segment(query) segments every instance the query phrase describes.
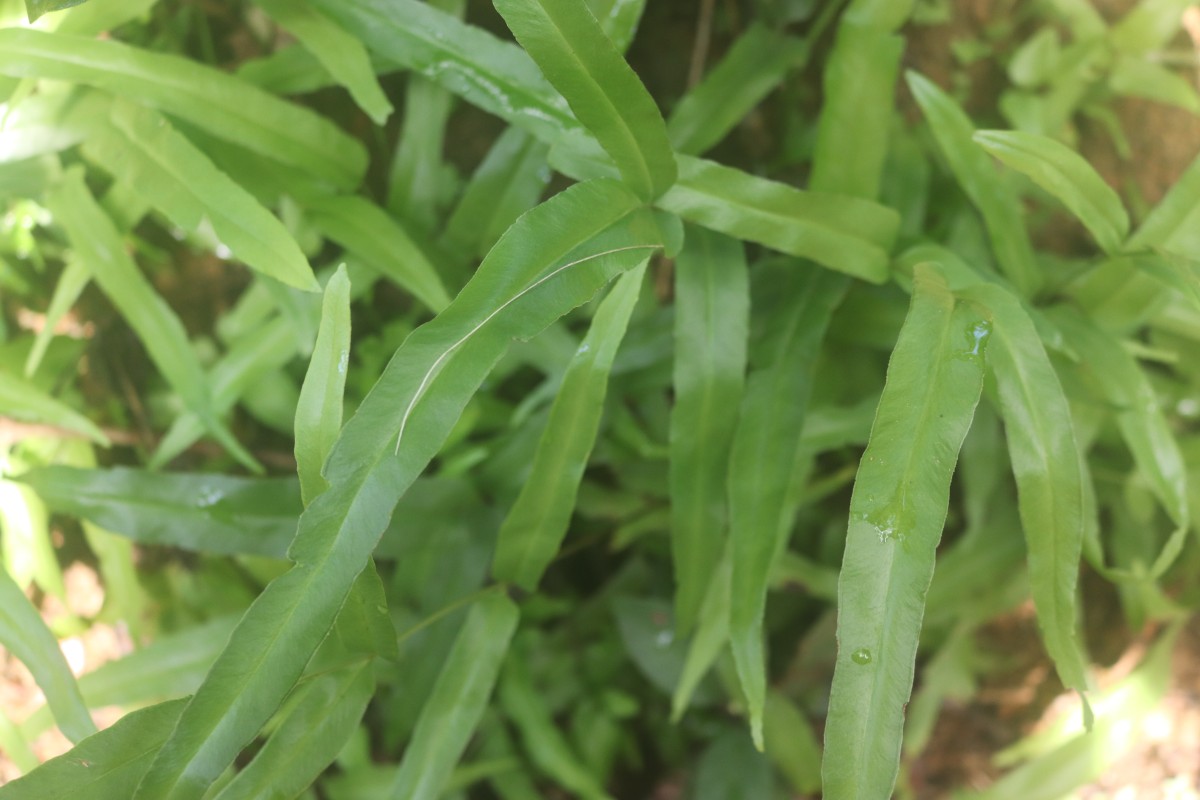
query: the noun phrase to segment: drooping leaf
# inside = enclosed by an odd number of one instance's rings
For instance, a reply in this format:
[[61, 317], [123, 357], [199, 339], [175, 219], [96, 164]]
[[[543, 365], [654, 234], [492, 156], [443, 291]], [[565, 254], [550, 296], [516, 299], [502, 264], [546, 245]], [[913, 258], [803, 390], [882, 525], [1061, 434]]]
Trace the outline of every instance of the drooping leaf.
[[465, 749], [486, 708], [519, 617], [516, 605], [505, 596], [493, 592], [482, 595], [473, 605], [423, 709], [389, 794], [398, 800], [435, 800], [442, 796], [451, 773]]
[[812, 385], [813, 367], [831, 315], [847, 290], [848, 279], [826, 271], [798, 272], [794, 263], [764, 264], [763, 285], [770, 286], [771, 306], [754, 310], [766, 320], [765, 339], [756, 346], [762, 360], [752, 365], [740, 407], [729, 462], [729, 512], [732, 555], [730, 638], [741, 684], [747, 697], [751, 731], [757, 746], [762, 747], [762, 717], [766, 694], [766, 669], [763, 654], [762, 626], [769, 578], [792, 527], [784, 512]]
[[960, 296], [980, 303], [992, 319], [992, 332], [986, 358], [995, 373], [1011, 464], [1017, 484], [1019, 508], [1027, 544], [1031, 591], [1044, 643], [1065, 686], [1082, 691], [1087, 688], [1084, 661], [1077, 635], [1076, 587], [1084, 526], [1083, 489], [1079, 466], [1079, 453], [1067, 400], [1031, 319], [1014, 296], [996, 284], [982, 284], [963, 290]]
[[339, 130], [332, 122], [296, 105], [290, 104], [216, 69], [178, 56], [149, 52], [109, 39], [104, 40], [21, 28], [0, 29], [0, 73], [16, 77], [41, 78], [74, 82], [109, 91], [175, 116], [263, 156], [318, 177], [341, 189], [354, 189], [366, 169], [366, 154], [362, 145]]
[[1118, 252], [1129, 229], [1128, 216], [1118, 195], [1078, 153], [1050, 137], [1019, 131], [977, 131], [973, 138], [986, 150], [1008, 166], [1021, 172], [1058, 199], [1087, 227], [1103, 250], [1111, 254]]
[[955, 300], [937, 269], [923, 264], [916, 269], [912, 304], [893, 353], [871, 436], [853, 487], [846, 547], [839, 583], [837, 636], [838, 652], [825, 737], [823, 792], [831, 800], [886, 797], [891, 795], [898, 771], [905, 705], [911, 693], [925, 595], [933, 574], [935, 552], [947, 512], [950, 482], [959, 450], [982, 390], [984, 349], [989, 325], [968, 305]]
[[581, 480], [598, 432], [612, 364], [638, 298], [645, 273], [645, 263], [622, 276], [597, 311], [588, 332], [566, 370], [524, 487], [507, 515], [498, 533], [492, 573], [497, 580], [512, 582], [532, 592], [558, 550], [567, 531]]
[[727, 518], [726, 482], [729, 452], [734, 430], [728, 410], [739, 406], [744, 383], [749, 319], [749, 281], [743, 246], [736, 240], [698, 228], [687, 232], [684, 248], [675, 262], [675, 355], [673, 377], [674, 402], [670, 420], [670, 472], [672, 553], [676, 580], [675, 615], [681, 633], [692, 630], [725, 546]]
[[34, 490], [52, 510], [77, 516], [140, 543], [166, 545], [201, 552], [262, 555], [282, 559], [296, 528], [301, 508], [299, 486], [293, 478], [245, 478], [219, 474], [179, 473], [156, 473], [120, 467], [109, 469], [84, 469], [62, 466], [50, 466], [28, 471], [18, 477], [20, 481]]
[[84, 151], [90, 160], [124, 181], [180, 228], [193, 232], [208, 230], [237, 257], [253, 269], [289, 285], [309, 291], [318, 288], [307, 260], [283, 224], [185, 137], [176, 131], [161, 114], [118, 98], [112, 105], [111, 125], [98, 125], [84, 142]]
[[[97, 204], [85, 185], [81, 169], [71, 169], [63, 181], [47, 198], [47, 204], [57, 223], [66, 230], [77, 257], [89, 267], [95, 280], [137, 334], [161, 374], [222, 445], [246, 465], [257, 469], [257, 463], [213, 413], [210, 392], [204, 374], [180, 320], [155, 291], [126, 252], [120, 235], [111, 220]], [[0, 30], [1, 37], [10, 30]]]
[[42, 328], [37, 332], [34, 344], [25, 363], [24, 373], [26, 378], [32, 377], [40, 365], [53, 338], [56, 324], [71, 308], [91, 279], [91, 271], [76, 258], [70, 258], [56, 283], [50, 304], [46, 311], [46, 321]]
[[325, 289], [320, 329], [301, 391], [295, 419], [295, 454], [302, 496], [306, 505], [326, 488], [327, 484], [321, 474], [321, 469], [341, 427], [343, 397], [349, 358], [351, 325], [350, 318], [350, 283], [343, 264], [330, 279]]
[[216, 795], [215, 800], [246, 800], [274, 796], [294, 797], [302, 793], [337, 756], [359, 724], [367, 705], [375, 690], [374, 665], [370, 660], [359, 665], [313, 678], [298, 691], [299, 696], [270, 737], [248, 765]]
[[256, 0], [257, 4], [267, 12], [279, 25], [294, 35], [306, 49], [313, 53], [324, 68], [343, 86], [348, 90], [355, 101], [377, 125], [383, 125], [393, 109], [377, 80], [366, 49], [361, 42], [314, 9], [304, 0]]
[[588, 128], [613, 159], [630, 189], [646, 200], [654, 200], [676, 181], [676, 168], [664, 121], [653, 99], [611, 41], [605, 35], [583, 0], [497, 0], [496, 7], [518, 40], [540, 68], [550, 83], [562, 94], [581, 123]]
[[736, 237], [760, 243], [789, 254], [809, 258], [822, 265], [877, 283], [883, 282], [887, 275], [888, 255], [899, 226], [899, 216], [893, 210], [863, 199], [834, 194], [805, 192], [708, 161], [679, 156], [680, 181], [658, 200], [661, 207], [690, 221]]
[[521, 218], [491, 252], [472, 280], [442, 314], [413, 333], [395, 355], [376, 386], [344, 428], [327, 461], [325, 475], [331, 486], [306, 509], [289, 553], [297, 565], [268, 586], [247, 613], [138, 790], [136, 798], [198, 798], [272, 714], [326, 634], [347, 592], [381, 535], [398, 500], [441, 447], [465, 405], [513, 338], [528, 338], [592, 295], [617, 273], [629, 269], [662, 244], [662, 234], [653, 215], [639, 208], [638, 199], [610, 181], [575, 185]]
[[0, 645], [25, 665], [46, 697], [49, 706], [61, 731], [76, 743], [97, 731], [80, 693], [79, 688], [53, 633], [49, 630], [39, 614], [7, 571], [0, 568]]
[[44, 800], [48, 798], [79, 797], [128, 797], [158, 748], [169, 735], [186, 703], [185, 698], [162, 703], [127, 714], [110, 727], [89, 736], [68, 752], [45, 763], [31, 773], [0, 787], [0, 797], [4, 800]]
[[708, 585], [694, 633], [690, 641], [682, 672], [672, 698], [672, 721], [677, 722], [682, 716], [701, 681], [718, 657], [729, 639], [732, 561], [731, 547], [727, 546], [715, 568], [712, 580]]
[[1017, 198], [998, 174], [987, 156], [973, 140], [974, 126], [963, 110], [942, 90], [926, 78], [910, 71], [907, 75], [908, 85], [921, 109], [942, 153], [959, 184], [982, 216], [1000, 269], [1019, 289], [1024, 296], [1032, 296], [1041, 285], [1042, 280], [1022, 218], [1023, 213]]

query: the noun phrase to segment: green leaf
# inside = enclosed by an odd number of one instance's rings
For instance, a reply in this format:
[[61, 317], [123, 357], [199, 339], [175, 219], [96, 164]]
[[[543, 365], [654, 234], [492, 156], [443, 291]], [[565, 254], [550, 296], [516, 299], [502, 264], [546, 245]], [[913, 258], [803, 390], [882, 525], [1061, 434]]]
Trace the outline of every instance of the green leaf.
[[730, 637], [738, 672], [747, 699], [751, 731], [757, 746], [762, 747], [762, 717], [766, 694], [766, 669], [763, 657], [763, 621], [769, 577], [790, 533], [791, 521], [784, 513], [802, 433], [807, 403], [813, 387], [813, 368], [832, 313], [843, 297], [849, 282], [844, 277], [824, 271], [799, 271], [793, 263], [766, 264], [760, 279], [771, 294], [754, 314], [765, 320], [765, 338], [755, 348], [762, 360], [754, 365], [746, 381], [730, 455], [728, 489], [732, 563]]
[[[212, 405], [214, 415], [225, 415], [266, 374], [270, 374], [287, 364], [295, 357], [297, 332], [291, 315], [281, 315], [241, 337], [209, 370], [208, 379], [213, 392]], [[196, 414], [188, 412], [177, 417], [159, 443], [147, 466], [151, 469], [160, 469], [196, 442], [204, 434], [204, 424]], [[293, 413], [289, 411], [289, 430]], [[305, 299], [313, 295], [304, 294]]]
[[1127, 246], [1129, 250], [1162, 248], [1180, 252], [1180, 248], [1175, 246], [1175, 239], [1185, 239], [1189, 233], [1194, 242], [1196, 237], [1195, 231], [1200, 228], [1200, 156], [1198, 156], [1179, 177], [1129, 240]]
[[354, 196], [326, 196], [303, 199], [303, 203], [311, 221], [323, 235], [333, 240], [358, 257], [367, 265], [411, 293], [435, 313], [449, 306], [450, 299], [435, 268], [399, 222], [379, 206], [362, 197]]
[[560, 91], [581, 123], [589, 129], [615, 162], [629, 188], [648, 201], [658, 197], [675, 182], [677, 171], [662, 115], [644, 86], [600, 27], [583, 0], [496, 0], [495, 5], [516, 37], [554, 87]]
[[[47, 196], [47, 204], [57, 223], [65, 229], [78, 258], [90, 267], [96, 282], [136, 333], [160, 373], [226, 449], [243, 463], [257, 468], [256, 462], [213, 413], [210, 392], [204, 374], [180, 320], [155, 291], [126, 252], [120, 235], [110, 219], [96, 203], [84, 183], [82, 169], [74, 168], [67, 173], [62, 183]], [[9, 30], [0, 30], [1, 37]]]
[[24, 664], [43, 693], [61, 731], [73, 742], [78, 742], [96, 732], [96, 727], [89, 714], [73, 675], [55, 638], [39, 614], [7, 571], [0, 568], [0, 642], [8, 652]]
[[1129, 219], [1119, 197], [1081, 155], [1049, 137], [1018, 131], [977, 131], [972, 138], [986, 150], [1008, 166], [1021, 172], [1061, 201], [1087, 228], [1104, 251], [1112, 255], [1118, 252], [1129, 229]]
[[27, 28], [0, 29], [0, 73], [18, 77], [40, 78], [80, 83], [109, 91], [179, 118], [261, 155], [318, 177], [344, 190], [356, 187], [365, 171], [367, 158], [364, 146], [338, 129], [334, 123], [310, 111], [281, 100], [219, 70], [179, 56], [148, 52], [116, 41], [49, 33]]
[[169, 735], [186, 703], [183, 698], [166, 702], [127, 714], [109, 728], [89, 736], [68, 752], [48, 761], [27, 775], [0, 787], [0, 797], [4, 800], [41, 800], [70, 797], [118, 798], [131, 796], [136, 784], [157, 750]]
[[237, 257], [253, 269], [296, 288], [311, 291], [318, 288], [309, 263], [284, 225], [234, 180], [216, 167], [206, 155], [170, 125], [161, 114], [117, 98], [112, 104], [111, 125], [98, 125], [84, 142], [84, 151], [89, 159], [129, 185], [181, 229], [212, 234]]
[[393, 109], [377, 80], [366, 48], [361, 42], [314, 9], [304, 0], [255, 0], [279, 25], [294, 35], [306, 49], [310, 51], [337, 82], [346, 88], [359, 106], [377, 125], [383, 125]]
[[550, 177], [546, 164], [547, 146], [519, 129], [510, 127], [496, 141], [476, 170], [445, 225], [441, 242], [468, 256], [483, 256], [516, 218], [537, 202]]
[[499, 684], [499, 702], [509, 719], [519, 732], [523, 750], [539, 771], [582, 800], [611, 800], [594, 774], [581, 762], [559, 729], [546, 706], [545, 694], [536, 689], [528, 669], [528, 659], [525, 653], [519, 651], [508, 659]]
[[680, 719], [705, 675], [716, 660], [729, 639], [730, 608], [731, 600], [730, 591], [732, 568], [731, 548], [727, 546], [715, 569], [704, 598], [695, 631], [689, 644], [682, 671], [672, 698], [671, 720], [676, 723]]
[[671, 142], [678, 152], [693, 155], [702, 154], [717, 144], [745, 118], [749, 112], [783, 81], [787, 73], [807, 60], [811, 49], [807, 42], [774, 30], [766, 24], [754, 23], [742, 33], [719, 62], [676, 105], [666, 125]]
[[88, 520], [105, 529], [144, 544], [168, 545], [198, 552], [260, 555], [282, 559], [294, 534], [301, 509], [299, 487], [293, 478], [246, 478], [217, 474], [148, 472], [120, 467], [109, 469], [84, 469], [62, 466], [51, 466], [27, 471], [16, 479], [33, 489], [52, 510]]
[[131, 20], [145, 16], [158, 0], [126, 0], [120, 3], [100, 2], [77, 6], [63, 17], [55, 29], [58, 33], [79, 35], [93, 37], [116, 28]]
[[580, 128], [565, 100], [549, 85], [529, 56], [515, 44], [502, 41], [483, 29], [468, 24], [428, 3], [411, 0], [311, 0], [318, 7], [381, 57], [418, 73], [482, 109], [497, 116], [547, 142], [555, 141], [565, 129]]
[[374, 663], [368, 660], [356, 666], [315, 677], [302, 686], [274, 732], [248, 765], [216, 796], [215, 800], [252, 800], [265, 797], [294, 797], [300, 794], [332, 763], [359, 725], [367, 705], [375, 691]]
[[25, 363], [24, 372], [26, 378], [32, 377], [40, 365], [53, 338], [56, 325], [71, 309], [91, 279], [91, 271], [76, 258], [68, 257], [66, 266], [56, 282], [51, 302], [45, 313], [45, 323], [36, 335], [34, 344]]
[[105, 447], [109, 446], [109, 440], [95, 424], [65, 404], [23, 379], [0, 370], [0, 415], [27, 423], [49, 425], [87, 438]]
[[572, 308], [584, 302], [617, 273], [630, 269], [663, 242], [657, 221], [633, 196], [613, 182], [595, 182], [571, 187], [522, 217], [495, 247], [471, 281], [445, 311], [410, 335], [390, 362], [380, 380], [344, 428], [327, 461], [325, 475], [331, 486], [306, 509], [290, 553], [297, 566], [268, 585], [247, 613], [138, 790], [137, 798], [198, 798], [274, 712], [329, 629], [350, 588], [382, 534], [399, 499], [442, 446], [466, 404], [514, 338], [530, 338]]
[[1190, 523], [1190, 512], [1187, 500], [1187, 475], [1185, 463], [1171, 425], [1162, 411], [1160, 400], [1154, 386], [1132, 355], [1114, 338], [1077, 314], [1065, 309], [1056, 309], [1053, 319], [1062, 329], [1080, 356], [1080, 369], [1097, 384], [1105, 399], [1115, 410], [1116, 422], [1137, 466], [1176, 528], [1149, 569], [1150, 579], [1161, 577], [1174, 562], [1183, 548]]
[[1017, 286], [1023, 296], [1033, 296], [1042, 285], [1042, 279], [1023, 221], [1024, 212], [1016, 196], [1001, 178], [987, 156], [973, 141], [974, 126], [963, 110], [944, 92], [925, 77], [913, 72], [907, 72], [907, 82], [928, 123], [936, 141], [954, 176], [972, 203], [980, 212], [992, 243], [992, 248], [1002, 272]]
[[341, 427], [343, 414], [343, 397], [349, 358], [351, 330], [350, 307], [350, 282], [343, 264], [326, 285], [317, 340], [301, 390], [295, 418], [295, 454], [302, 495], [306, 506], [328, 486], [320, 471]]
[[862, 459], [852, 495], [846, 548], [839, 584], [837, 635], [838, 652], [825, 737], [822, 789], [829, 800], [890, 797], [898, 770], [905, 704], [910, 698], [925, 595], [933, 574], [935, 553], [947, 512], [950, 483], [959, 449], [979, 398], [983, 381], [983, 352], [989, 324], [966, 304], [957, 302], [934, 266], [917, 266], [912, 304], [892, 355], [870, 442]]
[[82, 4], [88, 0], [25, 0], [25, 5], [29, 22], [33, 22], [46, 13], [67, 9]]
[[504, 595], [493, 592], [481, 596], [473, 606], [457, 637], [421, 714], [389, 795], [402, 800], [436, 800], [442, 796], [448, 780], [486, 709], [519, 617], [516, 605]]
[[1032, 321], [1012, 293], [995, 284], [981, 284], [962, 291], [961, 297], [978, 302], [993, 320], [986, 360], [995, 373], [1013, 473], [1017, 483], [1019, 510], [1027, 544], [1030, 585], [1043, 640], [1064, 685], [1083, 692], [1087, 687], [1084, 658], [1077, 635], [1076, 587], [1084, 527], [1083, 485], [1070, 409], [1057, 376]]
[[823, 77], [824, 106], [821, 113], [809, 185], [813, 190], [832, 191], [868, 198], [877, 197], [889, 145], [896, 77], [905, 41], [890, 30], [871, 23], [858, 24], [845, 20], [839, 25], [833, 51], [826, 62]]
[[670, 419], [670, 456], [671, 540], [676, 584], [675, 611], [678, 628], [683, 634], [692, 629], [725, 546], [727, 517], [726, 479], [733, 428], [727, 415], [742, 402], [749, 321], [749, 278], [742, 243], [698, 228], [687, 231], [684, 248], [675, 262], [675, 355], [673, 377], [674, 402]]
[[756, 242], [789, 254], [809, 258], [822, 265], [880, 284], [888, 277], [889, 252], [899, 227], [899, 215], [893, 210], [867, 200], [836, 194], [805, 192], [708, 161], [682, 156], [678, 158], [680, 181], [658, 200], [661, 207], [687, 220], [739, 238]]
[[580, 483], [596, 439], [613, 361], [623, 338], [645, 275], [645, 263], [621, 276], [608, 297], [601, 304], [584, 339], [568, 365], [524, 485], [499, 530], [492, 572], [496, 580], [512, 582], [532, 592], [556, 554], [568, 529]]

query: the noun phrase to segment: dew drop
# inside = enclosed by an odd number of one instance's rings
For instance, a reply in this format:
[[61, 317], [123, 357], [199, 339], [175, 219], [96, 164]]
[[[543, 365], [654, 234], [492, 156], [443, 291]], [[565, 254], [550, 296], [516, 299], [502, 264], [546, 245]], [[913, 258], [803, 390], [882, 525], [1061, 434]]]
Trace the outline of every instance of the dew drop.
[[967, 344], [968, 348], [966, 354], [972, 356], [979, 356], [990, 334], [991, 328], [990, 324], [986, 321], [980, 321], [967, 331]]
[[858, 665], [866, 665], [871, 663], [872, 659], [872, 654], [870, 650], [866, 648], [858, 648], [851, 655], [851, 660]]

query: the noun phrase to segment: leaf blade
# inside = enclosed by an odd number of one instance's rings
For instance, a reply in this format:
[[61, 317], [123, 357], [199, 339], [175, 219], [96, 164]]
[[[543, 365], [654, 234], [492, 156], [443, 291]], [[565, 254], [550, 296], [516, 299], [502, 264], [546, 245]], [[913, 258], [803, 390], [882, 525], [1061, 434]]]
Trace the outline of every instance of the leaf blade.
[[957, 454], [982, 390], [984, 321], [965, 304], [957, 303], [934, 267], [918, 266], [912, 305], [889, 364], [888, 373], [869, 443], [856, 479], [851, 504], [846, 550], [839, 582], [838, 647], [823, 761], [823, 788], [830, 800], [890, 796], [898, 772], [904, 705], [911, 692], [924, 595], [932, 576], [935, 552], [947, 511], [950, 480]]

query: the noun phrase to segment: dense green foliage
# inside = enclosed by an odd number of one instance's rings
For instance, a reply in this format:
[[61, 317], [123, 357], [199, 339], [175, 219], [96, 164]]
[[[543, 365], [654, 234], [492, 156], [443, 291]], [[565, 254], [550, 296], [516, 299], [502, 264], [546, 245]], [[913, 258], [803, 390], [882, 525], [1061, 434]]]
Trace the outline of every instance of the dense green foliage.
[[[746, 3], [740, 22], [716, 16], [725, 51], [678, 97], [653, 97], [624, 56], [635, 41], [657, 36], [644, 0], [499, 0], [482, 11], [459, 0], [230, 0], [220, 13], [172, 0], [0, 3], [0, 288], [0, 415], [13, 430], [0, 455], [0, 644], [30, 670], [47, 704], [24, 720], [0, 713], [0, 749], [26, 775], [0, 787], [0, 800], [309, 798], [642, 797], [673, 784], [704, 800], [812, 795], [863, 800], [919, 793], [904, 771], [927, 741], [941, 701], [995, 668], [973, 638], [989, 622], [1031, 599], [1043, 647], [1064, 687], [1079, 692], [1091, 735], [1065, 730], [985, 794], [1025, 799], [1090, 781], [1124, 725], [1153, 708], [1178, 626], [1198, 603], [1190, 473], [1200, 462], [1200, 158], [1155, 205], [1114, 189], [1079, 150], [1075, 117], [1131, 93], [1200, 112], [1195, 88], [1153, 58], [1176, 35], [1185, 2], [1146, 0], [1111, 27], [1082, 0], [1031, 3], [1011, 29], [1027, 38], [1001, 60], [1012, 84], [977, 123], [953, 93], [902, 65], [908, 36], [939, 4], [872, 0]], [[1079, 604], [1081, 564], [1116, 589], [1127, 624], [1174, 622], [1138, 671], [1110, 694], [1092, 692]], [[101, 623], [125, 626], [137, 648], [76, 680], [54, 638]], [[35, 599], [67, 600], [63, 571], [75, 559], [96, 567], [107, 594], [99, 615], [43, 620]], [[75, 748], [39, 766], [29, 743], [53, 724]], [[768, 102], [772, 148], [736, 147]], [[1054, 225], [1092, 237], [1070, 253], [1046, 245]], [[78, 317], [102, 329], [95, 340], [54, 333]], [[118, 705], [124, 716], [97, 733], [92, 711]]]

